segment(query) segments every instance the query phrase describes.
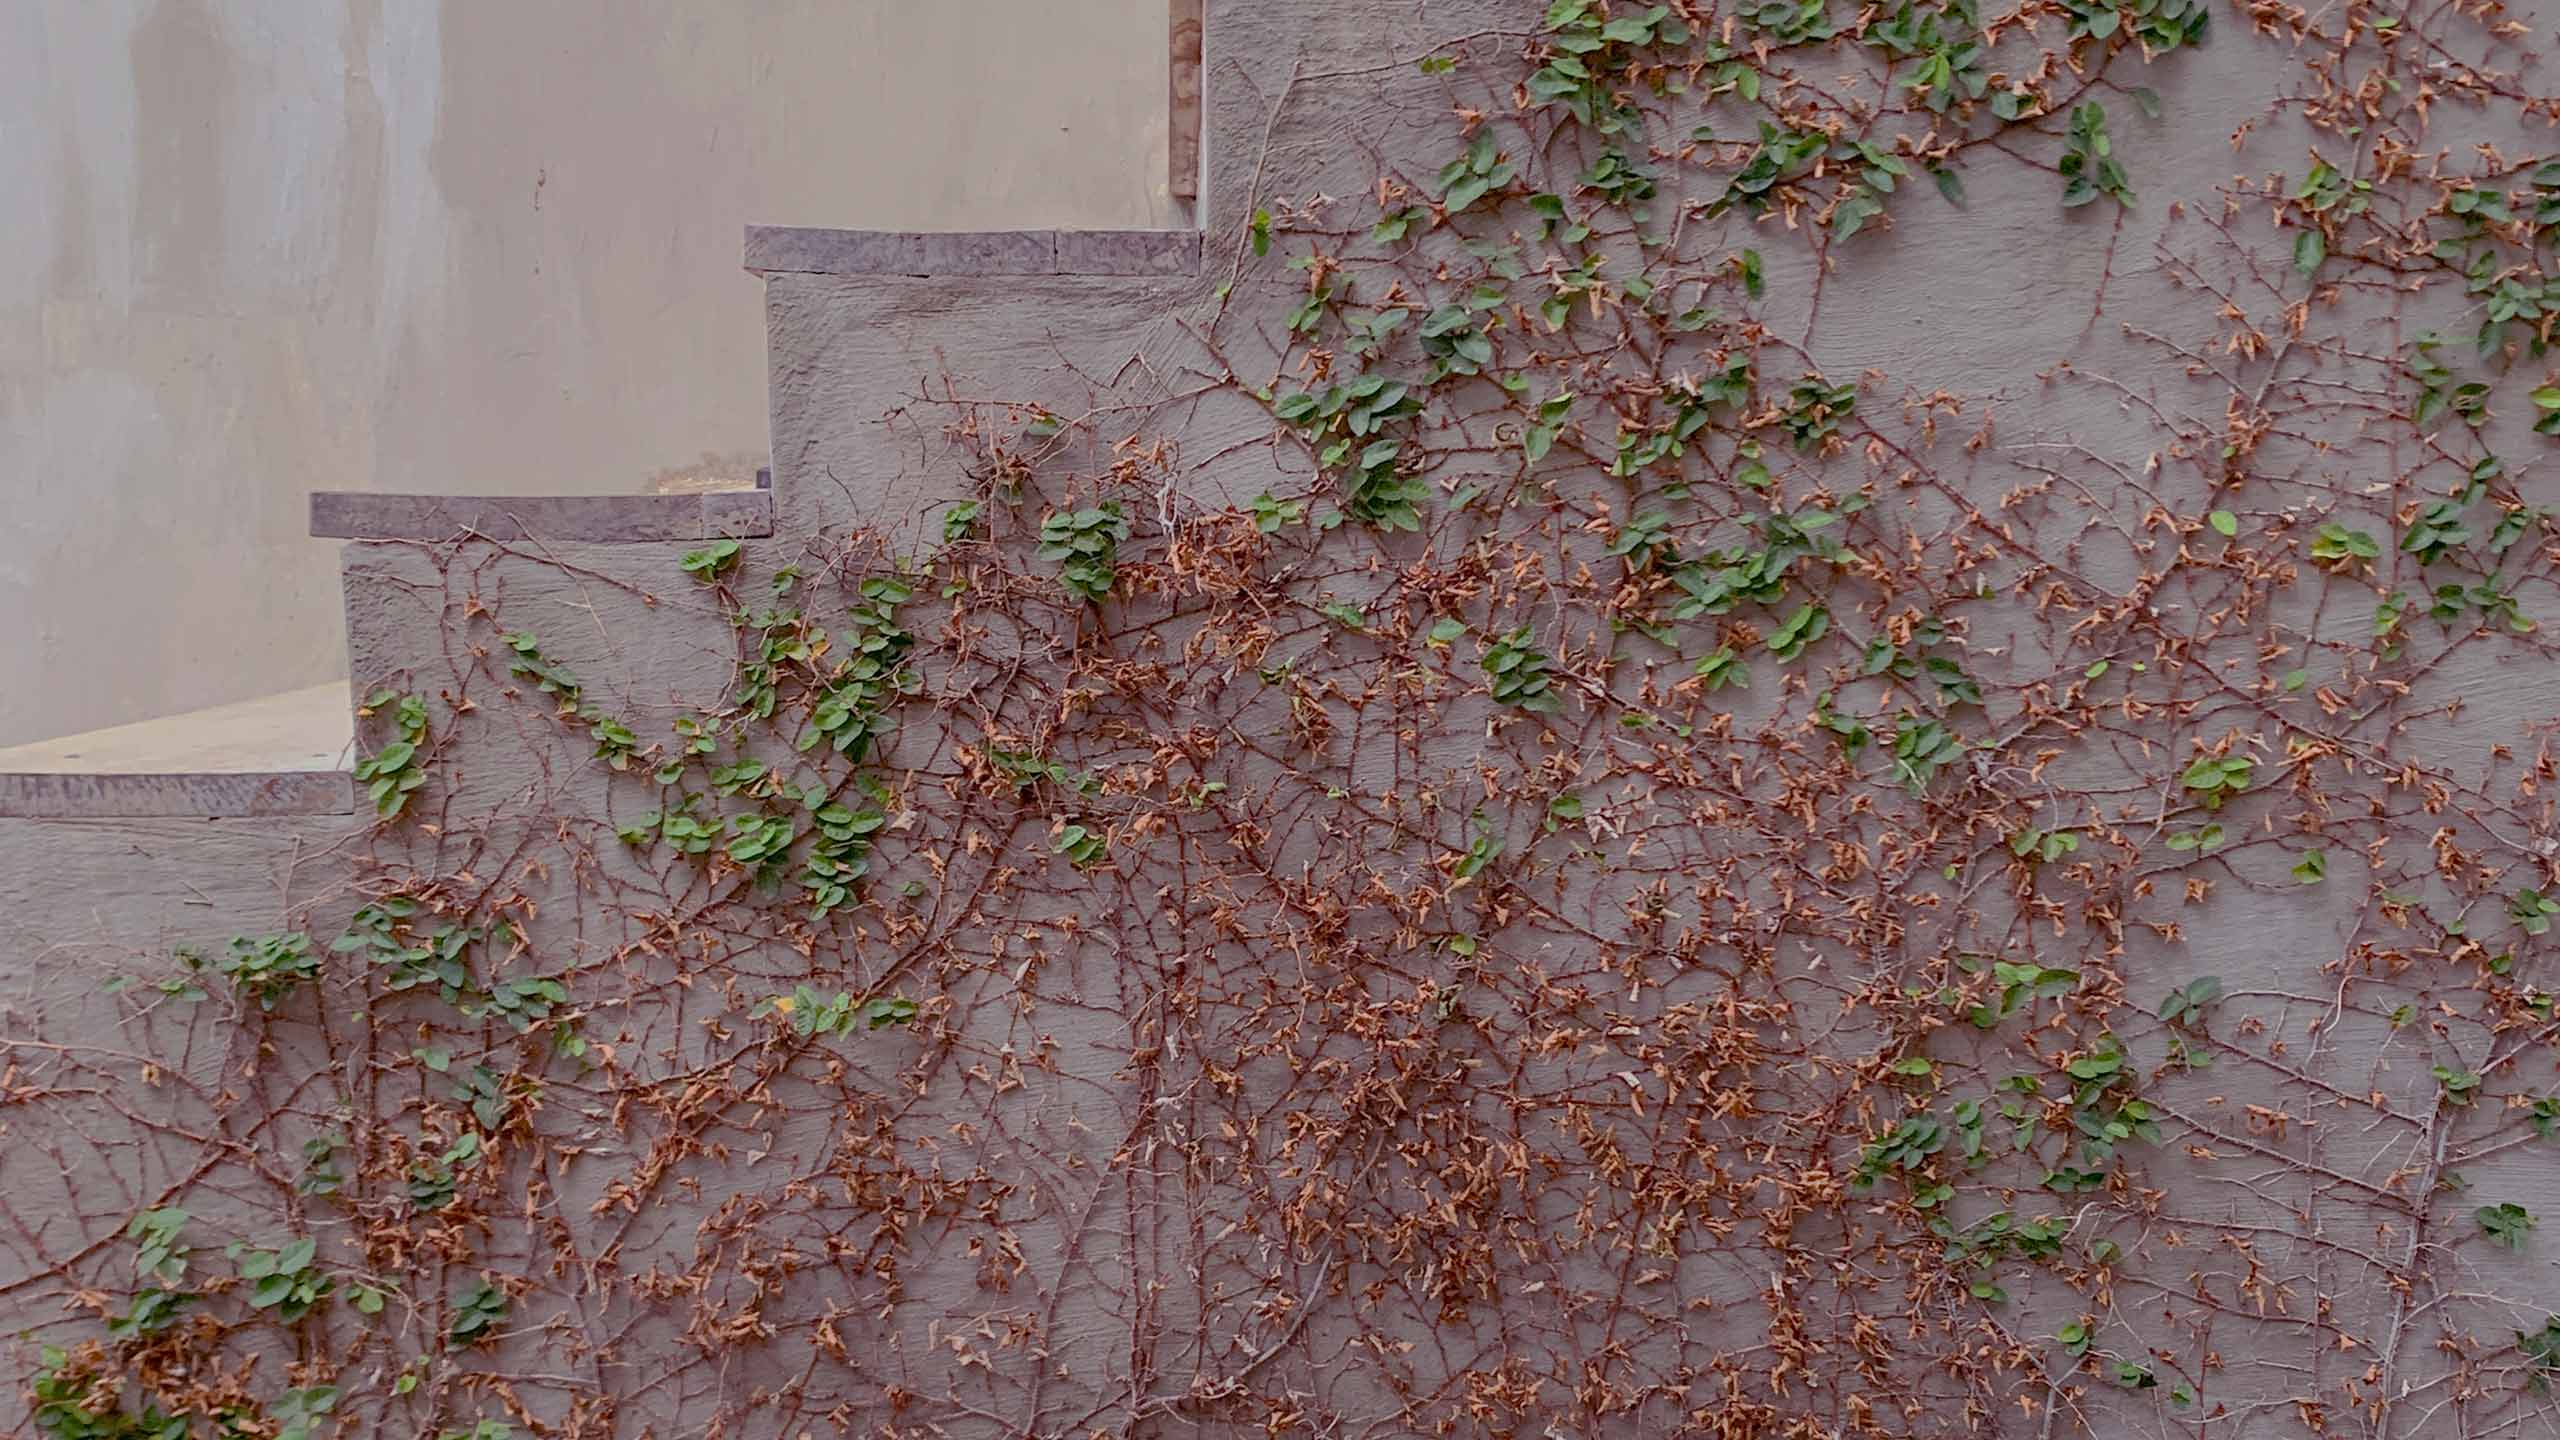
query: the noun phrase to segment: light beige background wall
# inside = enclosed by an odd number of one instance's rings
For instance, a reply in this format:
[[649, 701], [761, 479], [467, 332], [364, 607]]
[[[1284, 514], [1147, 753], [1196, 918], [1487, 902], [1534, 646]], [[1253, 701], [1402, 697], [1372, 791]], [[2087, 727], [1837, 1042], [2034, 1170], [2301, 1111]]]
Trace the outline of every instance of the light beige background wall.
[[633, 492], [715, 456], [716, 467], [749, 474], [766, 447], [760, 289], [737, 265], [746, 221], [921, 229], [1165, 225], [1165, 0], [17, 0], [0, 8], [0, 196], [0, 745], [322, 682], [343, 670], [335, 546], [305, 538], [304, 495], [315, 488], [534, 493]]

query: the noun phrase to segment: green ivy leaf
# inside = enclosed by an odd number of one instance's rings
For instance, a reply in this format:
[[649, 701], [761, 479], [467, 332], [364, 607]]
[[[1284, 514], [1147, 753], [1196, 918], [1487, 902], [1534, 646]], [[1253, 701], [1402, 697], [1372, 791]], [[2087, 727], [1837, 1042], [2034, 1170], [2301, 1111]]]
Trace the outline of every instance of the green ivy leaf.
[[2525, 1208], [2512, 1202], [2477, 1208], [2473, 1215], [2484, 1233], [2493, 1243], [2512, 1250], [2523, 1250], [2528, 1242], [2528, 1233], [2535, 1227], [2536, 1221]]

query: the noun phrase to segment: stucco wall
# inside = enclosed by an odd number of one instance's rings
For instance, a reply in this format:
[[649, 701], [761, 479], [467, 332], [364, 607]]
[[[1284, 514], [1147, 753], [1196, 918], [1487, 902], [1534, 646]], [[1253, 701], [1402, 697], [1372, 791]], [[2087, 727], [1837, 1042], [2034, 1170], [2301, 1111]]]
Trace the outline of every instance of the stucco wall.
[[[1521, 0], [1215, 0], [1209, 12], [1207, 242], [1198, 269], [1067, 267], [1057, 238], [1006, 236], [950, 267], [768, 266], [777, 517], [721, 581], [686, 577], [679, 542], [386, 535], [344, 548], [353, 673], [428, 706], [432, 771], [407, 817], [374, 831], [117, 818], [0, 825], [0, 1015], [24, 1078], [0, 1155], [0, 1278], [0, 1331], [27, 1342], [93, 1340], [130, 1280], [121, 1227], [143, 1204], [189, 1205], [208, 1273], [216, 1242], [306, 1233], [345, 1271], [399, 1282], [386, 1317], [229, 1331], [267, 1405], [287, 1372], [346, 1384], [337, 1433], [436, 1434], [503, 1412], [548, 1435], [2196, 1435], [2222, 1439], [2527, 1434], [2558, 1363], [2519, 1348], [2560, 1302], [2547, 1234], [2504, 1254], [2473, 1205], [2549, 1203], [2560, 1167], [2523, 1108], [2550, 1085], [2548, 970], [2554, 944], [2501, 917], [2560, 854], [2550, 783], [2560, 678], [2547, 637], [2430, 619], [2379, 645], [2376, 592], [2442, 578], [2383, 542], [2371, 573], [2295, 562], [2327, 517], [2393, 535], [2459, 460], [2399, 456], [2402, 334], [2465, 318], [2450, 290], [2331, 289], [2377, 256], [2296, 266], [2291, 228], [2217, 205], [2232, 168], [2281, 169], [2325, 141], [2264, 110], [2300, 77], [2294, 46], [2230, 28], [2145, 70], [2160, 111], [2114, 105], [2140, 204], [2064, 210], [2056, 118], [1967, 167], [1963, 205], [1913, 183], [1878, 228], [1830, 241], [1710, 215], [1647, 261], [1608, 217], [1601, 248], [1733, 308], [1590, 381], [1612, 388], [1752, 338], [1757, 392], [1697, 456], [1615, 490], [1605, 464], [1624, 413], [1591, 404], [1545, 459], [1502, 437], [1532, 403], [1487, 380], [1433, 384], [1424, 533], [1316, 519], [1346, 492], [1254, 391], [1302, 384], [1307, 253], [1348, 253], [1368, 308], [1472, 293], [1526, 198], [1382, 242], [1354, 197], [1436, 172], [1470, 103], [1559, 189], [1590, 157], [1506, 110]], [[575, 1019], [521, 1030], [338, 953], [271, 1011], [219, 986], [192, 1006], [154, 1002], [171, 943], [293, 925], [325, 939], [385, 891], [521, 936], [474, 956], [474, 982], [557, 975]], [[657, 780], [697, 715], [740, 716], [752, 658], [839, 641], [881, 536], [932, 568], [902, 612], [920, 674], [870, 763], [789, 745], [818, 683]], [[1616, 587], [1666, 558], [1604, 548], [1659, 499], [1692, 557], [1780, 514], [1832, 519], [1849, 543], [1731, 625], [1619, 626]], [[860, 904], [811, 920], [791, 880], [677, 850], [651, 812], [759, 821], [818, 806], [716, 774], [749, 756], [882, 816]], [[1106, 498], [1132, 520], [1116, 591], [1090, 606], [1017, 558], [1052, 515]], [[2002, 1148], [1854, 1188], [1888, 1125], [2043, 1095]], [[767, 1003], [795, 986], [921, 1001], [911, 1026], [801, 1045]], [[2045, 1164], [2086, 1165], [2099, 1040], [2157, 1122], [2096, 1189]], [[1490, 639], [1519, 623], [1575, 686], [1553, 720], [1493, 712]], [[1808, 368], [1863, 387], [1849, 448], [1778, 444], [1780, 395]], [[1945, 612], [1972, 700], [1878, 669], [1862, 639]], [[2534, 507], [2554, 499], [2517, 366], [2478, 430]], [[1600, 312], [1572, 327], [1507, 324], [1500, 353], [1545, 376], [1621, 337]], [[1974, 1019], [1991, 958], [2065, 966], [2070, 988]], [[1906, 782], [1887, 758], [1926, 712], [1962, 728], [1964, 759]], [[323, 1205], [287, 1169], [307, 1139], [343, 1125], [353, 1184]], [[2440, 102], [2432, 143], [2536, 154], [2545, 140]], [[506, 1334], [456, 1337], [447, 1316], [492, 1276], [513, 1286]], [[430, 1206], [415, 1166], [469, 1126], [490, 1148]], [[2181, 770], [2206, 752], [2256, 757], [2247, 793], [2199, 801]], [[1797, 598], [1833, 605], [1839, 629], [1792, 659], [1766, 642]], [[2515, 584], [2533, 615], [2560, 606], [2539, 517]], [[1664, 209], [1719, 190], [1741, 160], [1663, 168]], [[1717, 641], [1745, 652], [1752, 682], [1708, 693], [1687, 679]], [[786, 563], [805, 602], [824, 637], [769, 615]], [[1252, 525], [1255, 495], [1304, 500], [1315, 524]], [[2181, 1022], [2161, 998], [2212, 979], [2219, 1009]], [[1724, 445], [1757, 436], [1778, 473], [1747, 483]], [[1066, 822], [1111, 827], [1107, 858], [1078, 862]], [[1236, 222], [1266, 205], [1283, 219], [1259, 258]], [[1766, 247], [1766, 294], [1734, 277], [1739, 245]], [[946, 540], [944, 506], [974, 498], [988, 513]], [[2242, 466], [2221, 428], [2264, 411]], [[1409, 57], [1464, 54], [1445, 90]], [[2007, 1219], [2063, 1228], [2004, 1250]], [[666, 750], [618, 754], [605, 719]], [[484, 1063], [503, 1098], [453, 1088]]]
[[343, 674], [334, 548], [305, 538], [305, 493], [320, 488], [496, 493], [624, 493], [701, 464], [749, 475], [767, 447], [757, 283], [738, 269], [738, 227], [753, 219], [917, 229], [1165, 224], [1164, 0], [258, 0], [30, 0], [0, 8], [0, 77], [20, 116], [0, 139], [0, 469], [10, 542], [0, 549], [0, 744], [238, 700]]

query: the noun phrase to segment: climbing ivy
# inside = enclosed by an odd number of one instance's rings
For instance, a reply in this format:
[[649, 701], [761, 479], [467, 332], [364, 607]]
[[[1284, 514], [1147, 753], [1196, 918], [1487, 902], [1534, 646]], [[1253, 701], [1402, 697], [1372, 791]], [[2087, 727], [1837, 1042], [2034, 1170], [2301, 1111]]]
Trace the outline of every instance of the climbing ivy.
[[[376, 821], [315, 913], [104, 997], [145, 1063], [111, 1086], [97, 1045], [0, 1054], [8, 1105], [149, 1112], [146, 1178], [81, 1187], [103, 1225], [27, 1233], [63, 1303], [28, 1381], [34, 1430], [63, 1437], [703, 1433], [1664, 1435], [2495, 1434], [2527, 1428], [2560, 1355], [2521, 1156], [2557, 1133], [2550, 726], [2475, 682], [2549, 667], [2551, 371], [2560, 164], [2533, 149], [2551, 103], [2497, 11], [2209, 10], [2197, 1], [1553, 3], [1472, 30], [1356, 6], [1317, 30], [1378, 26], [1375, 53], [1241, 57], [1271, 137], [1215, 159], [1207, 280], [1144, 277], [1144, 357], [1124, 373], [1024, 349], [1018, 373], [925, 377], [858, 442], [904, 464], [875, 514], [803, 482], [804, 532], [597, 560], [473, 537], [380, 561], [436, 640], [370, 690], [362, 781]], [[2266, 112], [2226, 132], [2234, 75]]]

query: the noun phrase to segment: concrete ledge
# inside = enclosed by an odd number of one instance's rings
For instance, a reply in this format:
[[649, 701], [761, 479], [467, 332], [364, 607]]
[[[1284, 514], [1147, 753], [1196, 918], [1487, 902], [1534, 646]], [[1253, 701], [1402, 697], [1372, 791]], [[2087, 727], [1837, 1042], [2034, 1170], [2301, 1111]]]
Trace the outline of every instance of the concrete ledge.
[[571, 543], [637, 543], [771, 535], [773, 522], [772, 497], [769, 491], [733, 491], [686, 495], [627, 495], [548, 497], [450, 496], [321, 491], [310, 495], [310, 533], [315, 537], [360, 540], [447, 540], [470, 535], [493, 540], [535, 539]]
[[353, 778], [346, 770], [257, 773], [139, 773], [117, 774], [39, 773], [0, 774], [0, 818], [72, 819], [76, 818], [229, 817], [353, 814], [354, 802]]
[[289, 692], [0, 748], [0, 775], [51, 774], [265, 774], [336, 771], [350, 766], [354, 747], [349, 683], [341, 679]]
[[913, 276], [1007, 276], [1058, 275], [1178, 277], [1198, 274], [1203, 251], [1198, 231], [1092, 231], [1058, 230], [926, 233], [750, 226], [745, 234], [744, 267], [751, 272]]

